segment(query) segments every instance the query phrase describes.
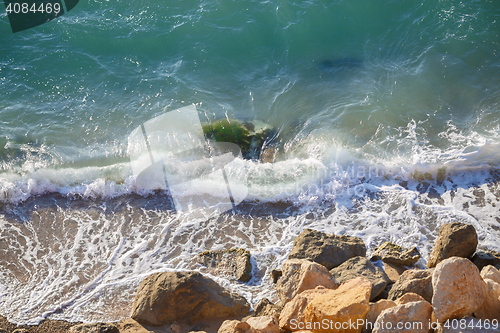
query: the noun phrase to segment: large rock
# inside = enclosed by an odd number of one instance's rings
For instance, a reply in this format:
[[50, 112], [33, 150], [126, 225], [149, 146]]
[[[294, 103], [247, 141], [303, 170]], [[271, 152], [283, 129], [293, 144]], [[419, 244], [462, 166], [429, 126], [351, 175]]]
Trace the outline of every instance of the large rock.
[[382, 261], [384, 271], [392, 282], [393, 283], [395, 283], [399, 278], [403, 272], [407, 270], [406, 266], [399, 266], [395, 265], [385, 262]]
[[251, 330], [250, 329], [250, 325], [248, 323], [239, 321], [240, 320], [227, 320], [222, 323], [218, 330], [218, 333], [246, 333]]
[[274, 317], [266, 316], [262, 316], [258, 317], [253, 317], [246, 320], [246, 322], [250, 325], [251, 329], [249, 333], [277, 333], [281, 332]]
[[432, 313], [432, 305], [426, 301], [420, 301], [418, 302], [412, 302], [390, 308], [382, 312], [375, 323], [373, 333], [396, 333], [400, 332], [423, 333], [428, 333], [431, 331], [429, 325]]
[[432, 303], [435, 317], [441, 324], [449, 319], [456, 319], [470, 315], [482, 305], [485, 299], [487, 288], [486, 284], [481, 277], [478, 269], [470, 260], [463, 258], [455, 257], [451, 257], [439, 263], [435, 269], [432, 277], [433, 293], [433, 298]]
[[329, 270], [340, 265], [344, 262], [353, 257], [366, 255], [366, 247], [362, 240], [357, 237], [333, 235], [310, 229], [305, 229], [295, 240], [292, 250], [288, 258], [291, 259], [307, 259], [318, 263], [324, 266]]
[[393, 307], [397, 305], [394, 301], [386, 300], [379, 300], [378, 302], [370, 304], [370, 308], [365, 318], [365, 324], [362, 330], [362, 333], [368, 333], [372, 332], [372, 330], [377, 319], [381, 313], [385, 310]]
[[500, 284], [500, 274], [499, 270], [496, 267], [489, 265], [482, 269], [480, 274], [483, 279], [485, 279], [487, 278], [492, 280]]
[[472, 225], [456, 222], [443, 224], [440, 229], [438, 238], [437, 239], [428, 261], [427, 266], [429, 268], [435, 267], [438, 263], [448, 258], [455, 256], [465, 258], [470, 258], [475, 253], [478, 242], [478, 239], [476, 231]]
[[118, 329], [115, 325], [107, 323], [91, 323], [87, 324], [82, 324], [76, 325], [70, 328], [68, 332], [71, 333], [119, 333]]
[[284, 262], [282, 269], [282, 276], [278, 281], [276, 285], [276, 289], [282, 303], [285, 304], [291, 300], [295, 295], [300, 294], [303, 290], [313, 289], [318, 286], [323, 286], [328, 289], [337, 288], [339, 285], [325, 267], [317, 263], [302, 259], [289, 259]]
[[[313, 326], [312, 328], [304, 327], [314, 332], [348, 332], [357, 333], [361, 332], [363, 325], [357, 325], [358, 321], [364, 322], [365, 317], [370, 308], [369, 303], [369, 299], [371, 291], [371, 284], [369, 280], [363, 277], [359, 277], [348, 281], [335, 290], [330, 290], [326, 293], [314, 297], [305, 308], [304, 315], [305, 323], [319, 323], [323, 324], [327, 322], [331, 324], [326, 327], [322, 325], [319, 327]], [[355, 327], [351, 327], [352, 323], [356, 323]], [[348, 324], [347, 328], [342, 325]]]
[[306, 306], [311, 302], [314, 297], [321, 295], [326, 294], [332, 289], [327, 289], [322, 286], [319, 286], [314, 289], [308, 290], [296, 295], [292, 300], [285, 305], [279, 317], [279, 327], [286, 330], [291, 331], [298, 331], [306, 329], [299, 323], [305, 324], [304, 323], [305, 314], [304, 314]]
[[471, 260], [478, 268], [480, 271], [486, 266], [490, 265], [494, 266], [500, 264], [500, 253], [495, 251], [477, 251], [473, 256]]
[[374, 261], [380, 259], [385, 262], [397, 266], [412, 266], [420, 259], [420, 254], [416, 247], [409, 248], [404, 248], [390, 242], [386, 242], [381, 245], [375, 249], [370, 260]]
[[281, 312], [283, 309], [284, 305], [281, 301], [275, 304], [274, 304], [267, 299], [268, 298], [263, 298], [259, 304], [255, 307], [255, 316], [269, 316], [273, 317], [278, 321], [279, 316]]
[[164, 272], [150, 275], [143, 280], [138, 289], [133, 305], [132, 318], [143, 324], [158, 326], [171, 323], [175, 321], [190, 323], [210, 318], [234, 317], [248, 314], [250, 306], [242, 296], [229, 292], [212, 280], [203, 276], [197, 272]]
[[432, 302], [433, 289], [432, 286], [432, 276], [434, 269], [426, 270], [414, 269], [403, 272], [398, 281], [394, 284], [389, 292], [388, 297], [389, 300], [395, 300], [407, 293], [413, 293], [417, 294], [421, 296], [430, 303]]
[[487, 278], [484, 280], [487, 286], [487, 290], [483, 304], [478, 309], [474, 311], [474, 317], [485, 320], [487, 319], [500, 321], [500, 284], [490, 279]]
[[372, 289], [370, 297], [370, 301], [376, 298], [385, 287], [392, 282], [384, 271], [374, 266], [373, 263], [364, 257], [357, 256], [348, 260], [339, 266], [331, 270], [330, 272], [337, 281], [341, 283], [357, 277], [366, 277], [372, 284]]
[[265, 144], [268, 139], [273, 136], [276, 130], [270, 125], [258, 120], [254, 120], [241, 122], [234, 119], [224, 118], [223, 119], [217, 120], [209, 124], [203, 124], [202, 127], [204, 133], [208, 140], [219, 142], [227, 142], [237, 144], [241, 150], [244, 159], [258, 159]]
[[406, 294], [402, 296], [395, 301], [396, 305], [401, 305], [413, 302], [425, 301], [425, 299], [421, 296], [417, 294], [413, 293], [406, 293]]
[[244, 282], [248, 282], [251, 278], [252, 267], [250, 257], [250, 252], [243, 249], [230, 249], [228, 250], [206, 251], [198, 255], [198, 261], [203, 265], [208, 268], [208, 272], [214, 275], [219, 275], [224, 276]]
[[438, 333], [500, 333], [500, 324], [496, 328], [490, 323], [485, 329], [485, 322], [482, 320], [470, 317], [466, 317], [459, 320], [452, 322], [451, 321], [446, 324], [441, 325], [433, 332]]

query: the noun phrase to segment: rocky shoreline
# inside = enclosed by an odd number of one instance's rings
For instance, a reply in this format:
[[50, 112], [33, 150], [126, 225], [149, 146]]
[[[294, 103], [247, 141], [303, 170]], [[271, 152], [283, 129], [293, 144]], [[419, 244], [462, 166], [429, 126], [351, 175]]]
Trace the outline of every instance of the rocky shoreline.
[[[367, 259], [365, 243], [358, 237], [332, 235], [309, 229], [304, 230], [295, 240], [292, 251], [280, 270], [273, 270], [269, 278], [274, 280], [279, 301], [275, 304], [264, 298], [250, 313], [250, 304], [240, 295], [228, 291], [212, 280], [195, 271], [155, 273], [145, 278], [137, 290], [131, 318], [115, 323], [100, 323], [86, 324], [47, 320], [36, 326], [15, 326], [0, 316], [0, 333], [67, 333], [139, 333], [164, 332], [173, 333], [202, 332], [211, 333], [346, 332], [380, 333], [385, 332], [500, 332], [500, 253], [492, 251], [477, 251], [478, 237], [473, 226], [461, 223], [449, 223], [442, 226], [425, 270], [415, 267], [421, 257], [416, 248], [406, 249], [391, 243], [383, 243]], [[200, 253], [200, 261], [205, 270], [217, 275], [231, 276], [236, 280], [247, 282], [251, 271], [250, 252], [240, 249]]]

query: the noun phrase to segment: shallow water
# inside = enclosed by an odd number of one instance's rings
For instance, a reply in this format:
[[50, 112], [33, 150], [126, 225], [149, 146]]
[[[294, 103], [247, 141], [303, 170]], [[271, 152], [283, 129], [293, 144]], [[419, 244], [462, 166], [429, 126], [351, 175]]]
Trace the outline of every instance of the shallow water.
[[[500, 5], [495, 1], [386, 1], [374, 3], [352, 0], [303, 2], [202, 0], [165, 5], [151, 1], [81, 2], [63, 17], [35, 28], [12, 34], [5, 14], [0, 15], [0, 158], [0, 313], [16, 323], [35, 323], [46, 317], [76, 321], [115, 320], [129, 316], [132, 296], [143, 277], [153, 272], [171, 269], [200, 269], [193, 258], [204, 250], [235, 247], [250, 249], [254, 263], [254, 278], [247, 284], [233, 283], [221, 277], [217, 281], [242, 294], [255, 305], [262, 297], [275, 297], [267, 272], [282, 265], [297, 235], [307, 226], [330, 233], [356, 235], [364, 240], [369, 252], [387, 239], [403, 246], [418, 246], [425, 263], [441, 224], [457, 220], [475, 225], [482, 247], [500, 250], [500, 108], [500, 25]], [[244, 180], [249, 195], [235, 210], [221, 215], [194, 210], [176, 214], [166, 192], [139, 189], [130, 164], [128, 136], [140, 125], [164, 113], [194, 103], [202, 124], [226, 117], [242, 120], [260, 120], [277, 128], [277, 135], [267, 144], [278, 149], [276, 164], [237, 159], [226, 169], [228, 176]], [[199, 188], [214, 188], [215, 179], [199, 182]]]

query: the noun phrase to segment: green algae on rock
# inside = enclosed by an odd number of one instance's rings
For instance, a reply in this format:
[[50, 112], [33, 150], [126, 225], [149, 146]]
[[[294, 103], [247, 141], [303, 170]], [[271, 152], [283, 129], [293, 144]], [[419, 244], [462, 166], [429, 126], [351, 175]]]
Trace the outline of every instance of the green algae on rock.
[[202, 125], [203, 132], [207, 139], [219, 142], [227, 142], [236, 144], [240, 147], [242, 154], [245, 159], [258, 159], [261, 151], [267, 140], [271, 137], [274, 130], [272, 126], [263, 122], [256, 120], [242, 122], [232, 119], [222, 119], [211, 123]]

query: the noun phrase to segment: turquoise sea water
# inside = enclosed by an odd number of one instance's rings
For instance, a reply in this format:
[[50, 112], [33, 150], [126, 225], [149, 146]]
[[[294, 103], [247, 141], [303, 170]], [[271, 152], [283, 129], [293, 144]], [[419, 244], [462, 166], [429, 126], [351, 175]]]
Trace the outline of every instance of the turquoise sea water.
[[[232, 286], [254, 302], [266, 295], [272, 298], [272, 288], [264, 278], [266, 270], [279, 266], [289, 251], [294, 237], [305, 227], [361, 236], [370, 248], [385, 240], [419, 246], [425, 260], [441, 223], [458, 220], [476, 225], [482, 245], [500, 250], [499, 190], [500, 141], [500, 1], [446, 1], [274, 1], [85, 1], [81, 0], [74, 9], [58, 19], [32, 29], [12, 34], [6, 14], [0, 14], [0, 219], [3, 240], [0, 272], [8, 283], [0, 284], [0, 313], [17, 323], [32, 322], [48, 316], [70, 320], [116, 320], [127, 315], [114, 310], [99, 312], [103, 299], [131, 294], [144, 274], [159, 270], [192, 268], [192, 256], [206, 249], [233, 246], [249, 247], [259, 267], [252, 284]], [[163, 113], [195, 103], [202, 123], [228, 116], [241, 120], [261, 120], [279, 130], [271, 144], [278, 148], [277, 163], [269, 164], [242, 160], [234, 172], [247, 174], [249, 204], [286, 201], [299, 210], [268, 215], [244, 209], [239, 220], [230, 215], [208, 223], [173, 216], [168, 210], [136, 203], [123, 210], [111, 209], [108, 201], [135, 202], [146, 195], [135, 187], [127, 149], [127, 136], [143, 123]], [[121, 230], [124, 216], [136, 216], [138, 237], [126, 236]], [[214, 226], [241, 231], [248, 236], [216, 236]], [[43, 228], [62, 230], [57, 242], [40, 234]], [[47, 195], [57, 197], [50, 213], [39, 210]], [[171, 242], [179, 234], [181, 247]], [[93, 207], [97, 213], [87, 212], [83, 207]], [[153, 230], [164, 236], [155, 238]]]

